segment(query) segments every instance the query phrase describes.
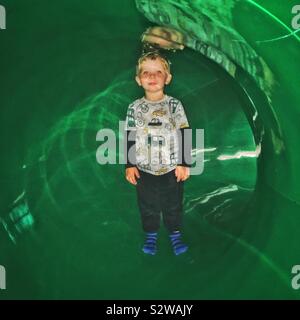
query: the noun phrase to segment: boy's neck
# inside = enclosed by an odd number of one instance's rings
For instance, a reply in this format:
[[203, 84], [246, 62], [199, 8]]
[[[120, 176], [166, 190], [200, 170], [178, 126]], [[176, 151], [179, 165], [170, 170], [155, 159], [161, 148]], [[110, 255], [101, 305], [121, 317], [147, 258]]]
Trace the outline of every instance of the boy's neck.
[[158, 101], [162, 100], [165, 96], [164, 92], [162, 91], [158, 92], [145, 92], [145, 99], [151, 101]]

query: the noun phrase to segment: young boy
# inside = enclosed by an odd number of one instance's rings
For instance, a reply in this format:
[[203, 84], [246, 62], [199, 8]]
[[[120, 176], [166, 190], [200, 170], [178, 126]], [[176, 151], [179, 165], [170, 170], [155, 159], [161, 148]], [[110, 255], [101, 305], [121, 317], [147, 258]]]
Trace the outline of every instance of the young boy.
[[135, 81], [145, 90], [145, 97], [136, 100], [129, 105], [125, 124], [127, 147], [126, 179], [132, 184], [136, 186], [138, 205], [140, 211], [143, 228], [145, 232], [145, 242], [142, 250], [148, 254], [154, 255], [157, 250], [156, 244], [158, 231], [160, 226], [160, 215], [162, 211], [164, 224], [168, 231], [173, 249], [176, 255], [183, 253], [189, 248], [181, 239], [183, 189], [183, 184], [190, 174], [191, 160], [190, 156], [192, 143], [184, 141], [184, 128], [190, 128], [181, 102], [175, 98], [164, 94], [164, 88], [172, 79], [169, 62], [157, 52], [150, 52], [141, 56], [137, 64]]

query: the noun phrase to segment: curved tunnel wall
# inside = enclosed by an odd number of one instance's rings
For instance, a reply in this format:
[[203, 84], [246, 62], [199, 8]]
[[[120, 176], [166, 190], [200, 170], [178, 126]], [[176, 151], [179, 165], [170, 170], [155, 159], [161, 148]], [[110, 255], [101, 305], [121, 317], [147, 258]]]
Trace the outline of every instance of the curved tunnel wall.
[[[296, 174], [289, 171], [297, 166], [289, 164], [295, 157], [287, 156], [288, 150], [292, 150], [296, 147], [292, 145], [294, 141], [285, 141], [284, 122], [281, 117], [294, 112], [297, 114], [297, 100], [295, 96], [295, 90], [298, 83], [297, 79], [289, 80], [289, 76], [295, 77], [296, 64], [291, 67], [287, 60], [296, 61], [297, 49], [299, 45], [299, 38], [290, 27], [292, 16], [283, 17], [290, 20], [285, 23], [268, 9], [263, 2], [247, 1], [197, 1], [193, 2], [179, 1], [136, 1], [138, 9], [151, 21], [158, 24], [175, 28], [183, 33], [185, 45], [205, 55], [219, 64], [241, 84], [253, 105], [252, 118], [253, 122], [262, 122], [266, 132], [264, 140], [265, 163], [263, 171], [266, 181], [287, 197], [299, 201]], [[274, 5], [278, 12], [291, 12], [292, 2], [287, 2], [283, 5]], [[261, 124], [254, 124], [255, 136], [261, 135]], [[281, 185], [284, 178], [288, 177], [289, 187]], [[294, 92], [294, 101], [290, 101], [288, 92]], [[246, 15], [253, 16], [253, 21], [244, 20]], [[274, 177], [267, 168], [271, 168], [277, 171]], [[277, 69], [280, 65], [284, 65], [284, 73]], [[288, 63], [290, 72], [285, 72]], [[254, 119], [255, 111], [259, 114]], [[286, 104], [281, 103], [286, 98]], [[288, 104], [289, 112], [285, 110]], [[288, 124], [286, 130], [291, 130]], [[282, 45], [286, 47], [282, 51]], [[258, 88], [263, 92], [257, 92]], [[247, 77], [252, 79], [252, 83]]]
[[[99, 167], [95, 161], [95, 134], [100, 126], [117, 128], [117, 120], [122, 118], [127, 104], [135, 97], [141, 94], [132, 82], [133, 71], [137, 55], [140, 51], [140, 35], [150, 24], [137, 10], [134, 1], [120, 1], [117, 7], [94, 0], [85, 5], [80, 1], [61, 1], [59, 11], [56, 4], [37, 1], [18, 2], [13, 5], [8, 1], [1, 1], [7, 9], [7, 30], [0, 33], [2, 50], [1, 69], [6, 76], [1, 79], [1, 100], [2, 138], [2, 149], [6, 151], [1, 160], [2, 182], [2, 197], [1, 262], [15, 275], [6, 292], [7, 297], [59, 298], [70, 297], [115, 298], [184, 298], [297, 297], [290, 285], [290, 269], [297, 261], [297, 237], [299, 189], [298, 184], [299, 175], [297, 145], [298, 128], [294, 121], [298, 115], [298, 95], [299, 79], [295, 73], [299, 46], [298, 38], [292, 35], [279, 40], [269, 41], [286, 34], [286, 30], [268, 13], [272, 12], [288, 25], [290, 8], [288, 3], [275, 5], [270, 8], [260, 7], [252, 1], [217, 2], [199, 1], [202, 11], [196, 5], [191, 16], [187, 6], [179, 8], [183, 24], [186, 17], [199, 22], [208, 21], [205, 31], [214, 30], [222, 44], [224, 30], [227, 45], [231, 40], [244, 41], [246, 46], [238, 50], [240, 61], [236, 60], [235, 51], [218, 50], [234, 63], [227, 70], [237, 80], [238, 86], [214, 63], [187, 49], [173, 55], [175, 71], [179, 79], [170, 90], [176, 94], [184, 95], [186, 84], [197, 78], [205, 87], [207, 107], [213, 102], [208, 93], [223, 87], [228, 99], [226, 121], [227, 130], [244, 127], [246, 140], [252, 151], [257, 151], [255, 143], [262, 141], [256, 197], [247, 194], [232, 211], [242, 211], [242, 215], [224, 225], [214, 226], [198, 215], [199, 211], [220, 210], [219, 203], [214, 202], [211, 209], [201, 205], [186, 214], [186, 235], [191, 245], [191, 253], [182, 260], [174, 261], [163, 235], [161, 241], [161, 255], [151, 263], [139, 254], [138, 246], [141, 240], [135, 208], [124, 210], [124, 203], [134, 203], [135, 199], [131, 189], [124, 183], [116, 184], [123, 168]], [[247, 187], [253, 188], [256, 180], [256, 159], [251, 158], [248, 166], [238, 169], [249, 178]], [[190, 64], [202, 71], [186, 79], [182, 76]], [[187, 186], [187, 198], [202, 183], [198, 181]], [[207, 80], [214, 81], [215, 77], [220, 77], [219, 87], [205, 86]], [[236, 173], [220, 167], [219, 172], [232, 179]], [[14, 204], [23, 201], [25, 196], [26, 201], [18, 212], [10, 211]], [[174, 1], [163, 1], [170, 6], [164, 14], [174, 13]], [[207, 141], [213, 137], [217, 142], [217, 132], [208, 129]], [[213, 111], [208, 109], [204, 117], [210, 121], [215, 118]], [[119, 195], [120, 200], [112, 205], [112, 190]], [[175, 276], [179, 278], [177, 290], [173, 290], [172, 285]], [[202, 42], [217, 47], [213, 40], [201, 38]], [[250, 68], [248, 57], [255, 59], [255, 68]], [[242, 106], [253, 130], [253, 136], [241, 108]], [[160, 270], [155, 279], [150, 276], [156, 268]], [[222, 120], [221, 112], [215, 127], [219, 127]], [[210, 181], [219, 179], [220, 175], [212, 175]], [[213, 105], [221, 111], [222, 103]], [[211, 48], [206, 57], [213, 58]], [[117, 249], [121, 239], [122, 253]], [[204, 203], [212, 194], [204, 195]], [[234, 120], [228, 115], [234, 111]], [[226, 192], [222, 203], [228, 199]], [[156, 22], [165, 25], [166, 20]]]

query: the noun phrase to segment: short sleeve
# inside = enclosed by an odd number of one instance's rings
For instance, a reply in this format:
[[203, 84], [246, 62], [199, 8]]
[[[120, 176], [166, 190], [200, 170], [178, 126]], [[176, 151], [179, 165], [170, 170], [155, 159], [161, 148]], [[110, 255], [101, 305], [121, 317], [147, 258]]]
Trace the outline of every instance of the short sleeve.
[[134, 103], [133, 103], [129, 105], [126, 116], [125, 125], [125, 130], [129, 131], [130, 130], [136, 130], [135, 117], [135, 112]]
[[178, 99], [178, 102], [173, 114], [173, 118], [174, 120], [176, 125], [176, 129], [190, 128], [189, 127], [189, 122], [188, 122], [186, 114], [183, 106], [181, 102]]

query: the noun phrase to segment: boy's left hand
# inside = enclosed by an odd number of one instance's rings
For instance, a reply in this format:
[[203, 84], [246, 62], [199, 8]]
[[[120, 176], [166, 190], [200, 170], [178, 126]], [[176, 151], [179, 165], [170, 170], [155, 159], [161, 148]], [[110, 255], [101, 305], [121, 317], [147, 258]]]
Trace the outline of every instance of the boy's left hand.
[[189, 178], [190, 174], [190, 168], [188, 167], [181, 166], [177, 166], [175, 170], [175, 175], [177, 178], [177, 182], [182, 181], [184, 181]]

